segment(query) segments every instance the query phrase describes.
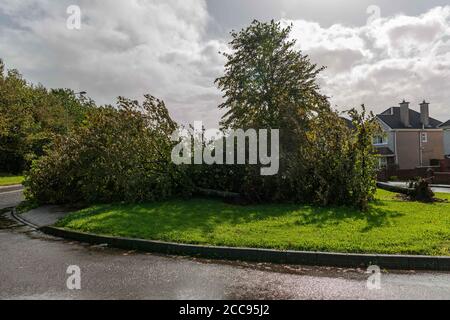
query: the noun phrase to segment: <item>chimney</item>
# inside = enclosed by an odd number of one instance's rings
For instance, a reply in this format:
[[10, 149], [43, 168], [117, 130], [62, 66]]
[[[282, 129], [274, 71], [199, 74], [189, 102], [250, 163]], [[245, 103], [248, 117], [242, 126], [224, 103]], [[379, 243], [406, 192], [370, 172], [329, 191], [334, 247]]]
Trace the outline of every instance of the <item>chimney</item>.
[[424, 127], [429, 127], [429, 102], [428, 104], [425, 100], [420, 104], [421, 122]]
[[409, 102], [406, 102], [404, 99], [403, 102], [400, 103], [400, 119], [402, 124], [406, 127], [410, 127], [409, 114]]

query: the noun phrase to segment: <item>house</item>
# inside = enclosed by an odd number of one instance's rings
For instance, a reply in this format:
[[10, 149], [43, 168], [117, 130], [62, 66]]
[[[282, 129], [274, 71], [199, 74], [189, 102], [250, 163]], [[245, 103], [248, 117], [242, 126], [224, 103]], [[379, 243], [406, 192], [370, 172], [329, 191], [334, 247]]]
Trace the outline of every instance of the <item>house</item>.
[[380, 156], [380, 167], [395, 167], [401, 170], [407, 170], [426, 167], [433, 165], [438, 165], [438, 160], [444, 159], [444, 134], [441, 122], [429, 116], [429, 103], [423, 101], [420, 105], [420, 113], [409, 108], [410, 102], [402, 101], [399, 107], [392, 107], [381, 113], [376, 116], [384, 133], [374, 138], [374, 145], [377, 149]]
[[448, 159], [449, 157], [450, 159], [450, 120], [446, 121], [448, 122], [443, 123], [439, 126], [442, 130], [443, 128], [444, 142], [444, 153]]

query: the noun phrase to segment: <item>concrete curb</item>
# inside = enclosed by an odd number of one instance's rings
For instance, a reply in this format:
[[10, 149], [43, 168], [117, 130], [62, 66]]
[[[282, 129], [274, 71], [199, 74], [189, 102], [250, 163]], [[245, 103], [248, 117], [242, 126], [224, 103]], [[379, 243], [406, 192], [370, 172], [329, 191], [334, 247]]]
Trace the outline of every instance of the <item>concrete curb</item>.
[[341, 267], [366, 267], [372, 265], [376, 265], [382, 268], [390, 269], [450, 271], [450, 257], [441, 257], [406, 255], [383, 255], [330, 253], [318, 252], [292, 251], [283, 251], [267, 249], [240, 248], [194, 245], [173, 243], [168, 242], [125, 238], [105, 236], [67, 230], [49, 226], [45, 226], [38, 229], [46, 234], [96, 245], [103, 244], [122, 249], [167, 254], [195, 256], [206, 258], [276, 263]]
[[10, 211], [13, 218], [20, 222], [21, 223], [25, 225], [34, 229], [39, 230], [39, 227], [36, 225], [30, 222], [25, 219], [24, 219], [17, 214], [16, 209], [17, 208], [12, 208]]

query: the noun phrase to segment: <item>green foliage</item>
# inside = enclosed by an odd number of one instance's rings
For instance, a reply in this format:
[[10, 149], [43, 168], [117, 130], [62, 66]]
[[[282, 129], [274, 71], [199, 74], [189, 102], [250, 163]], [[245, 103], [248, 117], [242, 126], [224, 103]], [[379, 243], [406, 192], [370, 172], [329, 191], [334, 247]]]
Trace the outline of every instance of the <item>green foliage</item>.
[[224, 94], [226, 100], [219, 107], [227, 110], [222, 122], [224, 128], [279, 128], [289, 124], [294, 126], [303, 121], [313, 112], [327, 107], [326, 98], [318, 92], [316, 81], [318, 75], [323, 68], [319, 68], [310, 62], [309, 58], [294, 49], [295, 41], [288, 40], [291, 27], [282, 29], [279, 22], [262, 23], [255, 20], [249, 27], [238, 32], [232, 32], [232, 40], [229, 47], [234, 51], [230, 54], [224, 54], [228, 61], [225, 66], [225, 75], [215, 81]]
[[350, 110], [349, 113], [352, 118], [352, 122], [355, 128], [350, 143], [348, 162], [352, 164], [351, 173], [348, 178], [348, 187], [350, 191], [350, 197], [351, 201], [365, 211], [368, 207], [368, 203], [373, 197], [376, 191], [376, 185], [377, 165], [378, 157], [373, 146], [373, 137], [380, 132], [380, 128], [376, 119], [372, 112], [367, 114], [364, 104], [362, 105], [362, 112], [360, 113], [355, 109]]
[[32, 160], [42, 155], [44, 147], [53, 141], [56, 135], [66, 134], [69, 129], [80, 124], [87, 110], [94, 106], [93, 101], [84, 97], [77, 98], [73, 91], [65, 89], [48, 90], [42, 86], [34, 86], [27, 83], [22, 77], [17, 70], [5, 70], [3, 63], [0, 59], [0, 171], [18, 173], [28, 168]]
[[[57, 224], [61, 227], [75, 230], [108, 235], [186, 243], [210, 245], [223, 245], [235, 247], [255, 247], [262, 248], [359, 253], [402, 254], [450, 255], [449, 247], [450, 243], [450, 204], [447, 202], [428, 204], [417, 202], [405, 202], [397, 198], [396, 194], [380, 190], [364, 215], [357, 209], [346, 207], [328, 207], [324, 208], [308, 205], [276, 204], [240, 206], [226, 204], [221, 201], [201, 199], [175, 200], [136, 205], [97, 205], [70, 215]], [[446, 199], [450, 199], [450, 195], [445, 195]]]
[[233, 32], [230, 44], [232, 52], [224, 55], [227, 59], [224, 76], [216, 80], [218, 87], [223, 91], [225, 100], [219, 107], [226, 110], [221, 122], [224, 129], [248, 128], [259, 129], [280, 129], [280, 170], [277, 176], [261, 177], [257, 166], [245, 166], [241, 175], [236, 176], [232, 184], [240, 186], [240, 191], [249, 199], [256, 202], [267, 201], [288, 201], [316, 203], [323, 205], [353, 205], [365, 210], [375, 190], [374, 174], [376, 157], [372, 149], [372, 135], [375, 129], [373, 117], [366, 116], [364, 108], [361, 114], [354, 110], [349, 113], [357, 129], [350, 130], [330, 106], [327, 97], [320, 93], [316, 78], [323, 69], [312, 63], [308, 57], [295, 49], [295, 41], [288, 39], [292, 27], [282, 28], [280, 24], [273, 21], [266, 23], [254, 21], [249, 27], [238, 32]]
[[80, 127], [73, 128], [67, 135], [59, 138], [43, 157], [34, 162], [26, 182], [28, 198], [34, 199], [41, 203], [106, 202], [126, 201], [131, 202], [148, 201], [167, 198], [173, 195], [190, 193], [189, 182], [185, 180], [182, 169], [172, 164], [170, 156], [173, 144], [170, 140], [170, 136], [177, 126], [170, 118], [163, 102], [147, 94], [142, 105], [135, 101], [119, 97], [116, 108], [110, 107], [97, 108], [90, 111]]
[[2, 164], [16, 164], [18, 170], [34, 161], [26, 182], [28, 197], [42, 203], [141, 201], [149, 201], [181, 194], [190, 194], [194, 186], [241, 193], [249, 202], [293, 202], [318, 204], [322, 206], [337, 205], [350, 205], [366, 210], [375, 190], [375, 171], [377, 159], [372, 147], [372, 137], [377, 128], [372, 114], [367, 115], [364, 106], [361, 113], [354, 109], [349, 112], [354, 128], [349, 129], [330, 105], [327, 97], [320, 92], [317, 79], [323, 68], [312, 63], [308, 57], [295, 49], [295, 41], [289, 39], [291, 27], [283, 28], [273, 21], [266, 23], [254, 21], [247, 29], [232, 33], [231, 52], [224, 55], [227, 59], [224, 76], [217, 79], [216, 83], [223, 92], [225, 100], [219, 107], [227, 111], [221, 120], [222, 129], [280, 129], [280, 170], [276, 176], [260, 176], [260, 165], [223, 165], [175, 166], [170, 159], [173, 144], [169, 136], [178, 127], [171, 119], [163, 102], [147, 94], [143, 104], [119, 97], [117, 107], [94, 108], [92, 101], [77, 97], [69, 90], [49, 90], [28, 85], [16, 71], [9, 71], [5, 77], [1, 63], [2, 77], [0, 81], [0, 131], [2, 155]]

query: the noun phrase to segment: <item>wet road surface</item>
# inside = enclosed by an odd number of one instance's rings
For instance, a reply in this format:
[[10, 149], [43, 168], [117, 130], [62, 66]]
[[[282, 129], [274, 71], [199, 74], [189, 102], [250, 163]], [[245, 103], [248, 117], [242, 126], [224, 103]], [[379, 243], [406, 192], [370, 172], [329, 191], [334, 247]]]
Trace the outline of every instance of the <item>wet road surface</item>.
[[[364, 270], [332, 268], [304, 267], [295, 266], [214, 261], [132, 252], [68, 241], [44, 235], [13, 220], [9, 213], [3, 213], [0, 218], [0, 299], [450, 299], [450, 273], [418, 272], [384, 272], [381, 276], [381, 290], [369, 290], [366, 285], [369, 275]], [[81, 290], [69, 290], [65, 284], [69, 276], [66, 272], [69, 265], [78, 265], [81, 270]]]
[[15, 190], [3, 192], [0, 188], [0, 209], [17, 206], [23, 199], [23, 191], [21, 190]]
[[[213, 261], [131, 252], [67, 241], [47, 236], [17, 223], [5, 214], [0, 221], [0, 299], [7, 299], [442, 299], [450, 299], [450, 273], [419, 272], [391, 272], [381, 274], [381, 290], [369, 290], [366, 286], [368, 275], [362, 270], [228, 262], [224, 261]], [[81, 290], [72, 291], [66, 288], [67, 276], [66, 272], [69, 265], [78, 265], [81, 270]]]

